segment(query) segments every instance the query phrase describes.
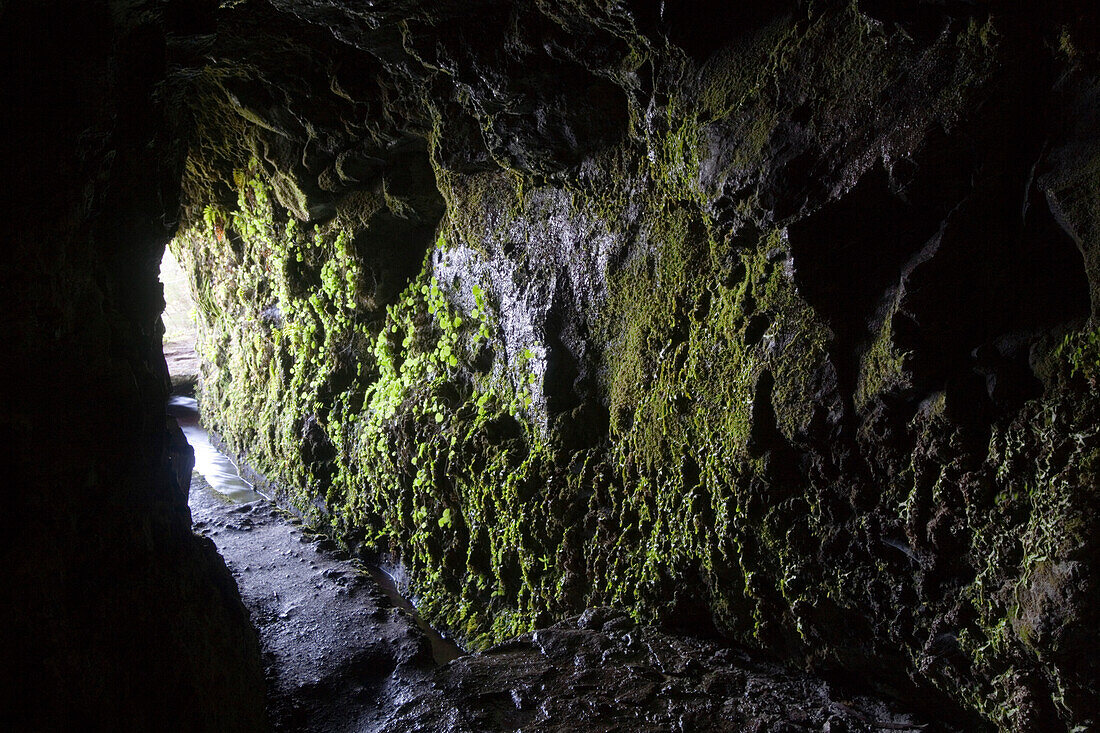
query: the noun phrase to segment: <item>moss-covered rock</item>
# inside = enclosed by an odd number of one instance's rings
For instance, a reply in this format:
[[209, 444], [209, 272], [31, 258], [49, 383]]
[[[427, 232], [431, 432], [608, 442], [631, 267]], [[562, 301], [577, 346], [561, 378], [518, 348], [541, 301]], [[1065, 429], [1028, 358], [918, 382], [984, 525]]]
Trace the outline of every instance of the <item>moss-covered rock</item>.
[[[287, 502], [361, 551], [393, 555], [406, 565], [423, 614], [476, 646], [606, 603], [642, 619], [714, 632], [826, 670], [860, 675], [887, 691], [933, 704], [964, 724], [1031, 730], [1096, 722], [1096, 471], [1095, 288], [1092, 164], [1067, 152], [1087, 148], [1091, 102], [1090, 51], [1065, 50], [1082, 17], [989, 12], [969, 5], [883, 9], [876, 3], [821, 3], [699, 16], [625, 3], [404, 3], [359, 17], [334, 4], [284, 1], [276, 22], [246, 5], [222, 11], [218, 64], [199, 70], [185, 95], [194, 118], [184, 228], [172, 246], [191, 268], [204, 326], [202, 401], [210, 424], [272, 479]], [[709, 32], [698, 22], [737, 21], [736, 32]]]

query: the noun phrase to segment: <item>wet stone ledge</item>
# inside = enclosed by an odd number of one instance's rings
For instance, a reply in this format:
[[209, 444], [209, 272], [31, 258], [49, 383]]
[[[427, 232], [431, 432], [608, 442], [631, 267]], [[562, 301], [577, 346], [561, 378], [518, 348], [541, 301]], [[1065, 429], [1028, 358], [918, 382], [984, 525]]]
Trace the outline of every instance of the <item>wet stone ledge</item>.
[[196, 531], [214, 541], [233, 573], [260, 637], [268, 688], [268, 714], [276, 730], [483, 733], [498, 731], [756, 731], [823, 731], [938, 730], [884, 702], [837, 688], [821, 679], [791, 671], [714, 642], [678, 636], [637, 624], [621, 613], [607, 608], [590, 608], [579, 616], [439, 665], [432, 641], [412, 614], [399, 608], [362, 565], [344, 556], [328, 538], [313, 533], [287, 513], [263, 501], [236, 503], [214, 490], [198, 472], [192, 479], [190, 503]]

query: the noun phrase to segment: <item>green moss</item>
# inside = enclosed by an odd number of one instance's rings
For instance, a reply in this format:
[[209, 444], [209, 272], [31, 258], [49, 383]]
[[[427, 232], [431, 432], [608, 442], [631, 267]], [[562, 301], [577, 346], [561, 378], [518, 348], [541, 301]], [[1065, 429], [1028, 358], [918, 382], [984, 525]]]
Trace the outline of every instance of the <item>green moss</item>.
[[1057, 50], [1069, 60], [1072, 61], [1076, 59], [1079, 53], [1077, 45], [1074, 41], [1069, 27], [1063, 26], [1060, 30], [1057, 45]]
[[[642, 619], [668, 613], [677, 577], [698, 577], [723, 629], [761, 644], [793, 606], [819, 604], [828, 582], [787, 584], [799, 557], [814, 556], [826, 518], [815, 487], [772, 486], [777, 452], [804, 439], [814, 418], [814, 394], [823, 389], [831, 334], [793, 288], [784, 231], [775, 227], [754, 238], [746, 221], [717, 223], [700, 182], [708, 123], [734, 124], [738, 150], [727, 165], [759, 175], [772, 131], [797, 93], [779, 94], [789, 79], [859, 109], [888, 78], [883, 37], [855, 15], [822, 16], [807, 25], [782, 18], [744, 42], [745, 55], [721, 54], [700, 73], [701, 105], [692, 89], [665, 89], [669, 102], [635, 131], [639, 139], [598, 153], [590, 175], [567, 181], [575, 213], [601, 222], [616, 237], [645, 221], [624, 267], [609, 273], [609, 297], [596, 326], [611, 426], [610, 443], [571, 456], [554, 448], [554, 435], [532, 426], [532, 389], [521, 352], [503, 370], [478, 367], [480, 353], [507, 354], [484, 291], [473, 291], [473, 309], [459, 313], [445, 287], [433, 281], [427, 261], [397, 300], [371, 296], [363, 263], [347, 246], [371, 231], [382, 211], [406, 217], [409, 200], [384, 188], [380, 195], [358, 194], [339, 202], [337, 219], [308, 233], [296, 227], [305, 201], [257, 161], [235, 183], [237, 207], [214, 202], [211, 219], [185, 233], [212, 279], [197, 284], [208, 323], [206, 398], [219, 430], [287, 488], [288, 499], [315, 521], [331, 524], [344, 541], [394, 553], [407, 563], [427, 616], [482, 642], [529, 627], [543, 614], [605, 601], [630, 608]], [[464, 175], [440, 164], [441, 115], [436, 111], [432, 161], [448, 211], [436, 249], [457, 241], [486, 253], [517, 230], [514, 223], [546, 216], [528, 178], [513, 171]], [[868, 358], [865, 397], [878, 391], [892, 365], [886, 333]], [[332, 459], [319, 462], [304, 445], [318, 439], [331, 445]], [[571, 529], [582, 517], [598, 517], [587, 540]], [[282, 316], [259, 331], [242, 327], [264, 322], [273, 304]], [[821, 108], [810, 115], [829, 122], [836, 111]], [[754, 433], [773, 429], [761, 446], [752, 446]], [[321, 433], [306, 440], [306, 423], [318, 425]]]
[[489, 242], [498, 241], [508, 226], [523, 212], [525, 180], [522, 175], [509, 171], [501, 171], [470, 175], [459, 174], [441, 169], [436, 165], [437, 183], [447, 205], [446, 227], [450, 239], [483, 251]]
[[[742, 111], [757, 96], [766, 91], [769, 83], [775, 72], [777, 53], [789, 39], [797, 38], [797, 27], [791, 18], [778, 18], [763, 28], [738, 41], [733, 45], [720, 50], [704, 64], [699, 73], [699, 97], [701, 111], [710, 119], [723, 119]], [[750, 120], [753, 125], [759, 124], [760, 118]]]
[[911, 387], [911, 380], [905, 368], [907, 353], [898, 350], [894, 345], [892, 339], [892, 322], [896, 304], [886, 315], [877, 337], [861, 357], [859, 376], [854, 400], [857, 410], [863, 411], [874, 398], [883, 392], [892, 389]]
[[[761, 472], [750, 447], [758, 385], [765, 370], [773, 375], [775, 386], [769, 399], [778, 431], [789, 439], [805, 429], [813, 406], [804, 396], [812, 392], [817, 367], [823, 360], [828, 333], [796, 294], [784, 261], [775, 254], [786, 249], [783, 230], [773, 230], [739, 254], [741, 279], [727, 287], [719, 285], [721, 264], [711, 259], [709, 229], [699, 211], [678, 197], [680, 180], [669, 186], [676, 196], [664, 201], [646, 245], [612, 281], [612, 293], [603, 321], [606, 384], [613, 440], [610, 458], [619, 492], [608, 499], [618, 520], [596, 535], [596, 545], [608, 547], [608, 556], [590, 565], [606, 581], [596, 589], [596, 600], [634, 608], [639, 618], [661, 619], [675, 578], [701, 575], [720, 626], [748, 640], [760, 642], [768, 631], [769, 602], [781, 590], [766, 578], [783, 578], [782, 565], [799, 554], [781, 518], [797, 514], [795, 506], [764, 507], [750, 477]], [[748, 338], [753, 315], [765, 319], [767, 329]]]
[[[524, 630], [555, 599], [560, 573], [548, 559], [558, 556], [564, 530], [559, 523], [534, 532], [526, 525], [550, 457], [528, 422], [531, 380], [521, 362], [516, 370], [492, 376], [471, 367], [484, 349], [501, 348], [489, 299], [479, 285], [470, 294], [475, 307], [467, 314], [454, 310], [427, 264], [378, 324], [364, 321], [358, 307], [361, 269], [349, 243], [364, 220], [338, 216], [333, 222], [305, 232], [281, 210], [256, 166], [235, 176], [238, 192], [237, 209], [225, 212], [211, 205], [204, 219], [185, 230], [172, 244], [194, 273], [207, 276], [195, 282], [203, 324], [201, 349], [205, 364], [201, 400], [214, 428], [285, 491], [284, 498], [311, 521], [330, 528], [347, 544], [360, 544], [397, 555], [410, 568], [426, 615], [444, 626], [464, 630], [474, 645]], [[331, 447], [332, 459], [319, 462], [306, 425], [318, 424]], [[472, 581], [459, 590], [453, 579], [466, 576]], [[502, 449], [501, 433], [512, 443]]]
[[[623, 74], [659, 60], [652, 106], [634, 112], [627, 139], [596, 152], [554, 188], [514, 169], [466, 174], [446, 169], [441, 151], [442, 111], [432, 110], [431, 162], [447, 210], [427, 258], [401, 263], [406, 277], [386, 290], [365, 250], [403, 257], [401, 232], [388, 226], [416, 219], [417, 198], [388, 184], [340, 198], [334, 220], [310, 229], [299, 223], [306, 202], [271, 172], [245, 119], [211, 99], [209, 125], [231, 131], [198, 147], [188, 175], [198, 191], [175, 249], [188, 253], [204, 324], [203, 402], [215, 428], [285, 489], [287, 501], [350, 547], [393, 555], [407, 566], [423, 615], [478, 647], [591, 605], [611, 603], [649, 621], [671, 619], [685, 607], [709, 613], [722, 631], [742, 641], [844, 667], [873, 634], [876, 655], [911, 665], [991, 719], [1007, 718], [1016, 689], [1007, 671], [1036, 663], [1042, 632], [1027, 620], [1027, 589], [1092, 532], [1081, 511], [1098, 456], [1084, 407], [1071, 415], [1071, 399], [1051, 395], [1022, 422], [996, 425], [986, 462], [939, 400], [887, 427], [893, 446], [879, 439], [875, 398], [909, 386], [904, 354], [894, 348], [890, 313], [860, 356], [856, 395], [838, 395], [833, 334], [795, 288], [787, 231], [761, 205], [757, 185], [773, 174], [775, 131], [797, 124], [810, 152], [830, 156], [864, 144], [849, 138], [892, 94], [904, 69], [940, 68], [948, 53], [966, 55], [929, 105], [941, 105], [947, 120], [987, 70], [998, 43], [991, 26], [974, 24], [915, 59], [913, 42], [861, 17], [851, 8], [777, 20], [696, 69], [686, 57], [629, 44]], [[494, 256], [534, 273], [541, 229], [560, 217], [589, 228], [607, 248], [605, 282], [593, 284], [591, 311], [577, 316], [598, 379], [586, 406], [608, 412], [609, 431], [579, 448], [568, 433], [586, 414], [547, 414], [538, 379], [543, 344], [506, 342], [494, 297], [503, 287], [470, 275]], [[963, 578], [960, 649], [986, 687], [973, 682], [970, 671], [924, 657], [923, 641], [960, 593], [951, 587], [949, 602], [928, 597], [925, 560], [933, 552], [933, 511], [942, 507], [966, 526], [951, 527]], [[1079, 384], [1096, 371], [1095, 339], [1084, 333], [1066, 340], [1062, 365]], [[439, 282], [433, 263], [458, 250], [475, 265], [451, 282]], [[848, 396], [865, 419], [855, 442], [839, 434]], [[573, 2], [606, 21], [616, 5]], [[1077, 449], [1057, 436], [1086, 435]]]
[[1055, 356], [1063, 361], [1070, 378], [1076, 378], [1084, 381], [1093, 389], [1100, 389], [1100, 329], [1084, 329], [1068, 333], [1055, 351]]
[[310, 217], [308, 210], [308, 202], [306, 196], [293, 177], [274, 169], [270, 179], [273, 192], [280, 204], [290, 212], [298, 221], [308, 221]]
[[[423, 278], [387, 316], [386, 327], [374, 345], [380, 376], [367, 390], [362, 409], [349, 411], [348, 458], [357, 469], [336, 480], [328, 500], [336, 503], [334, 518], [343, 533], [352, 535], [371, 528], [370, 544], [397, 552], [418, 579], [424, 613], [450, 627], [464, 629], [476, 644], [488, 627], [504, 623], [485, 611], [496, 610], [506, 602], [531, 611], [521, 588], [510, 587], [503, 579], [526, 571], [514, 548], [535, 549], [522, 530], [523, 499], [545, 456], [523, 444], [515, 452], [491, 449], [493, 431], [503, 424], [515, 426], [528, 444], [536, 442], [524, 429], [523, 411], [528, 398], [523, 386], [465, 383], [455, 375], [460, 364], [470, 361], [485, 333], [478, 323], [454, 314], [442, 299], [437, 283]], [[449, 576], [461, 575], [477, 570], [479, 580], [456, 598]], [[485, 548], [472, 541], [478, 537], [489, 538]], [[508, 626], [523, 625], [517, 613]]]
[[[1067, 650], [1052, 650], [1050, 638], [1038, 639], [1035, 619], [1054, 626], [1075, 621], [1059, 615], [1072, 606], [1044, 606], [1048, 597], [1064, 598], [1072, 582], [1057, 569], [1095, 554], [1097, 523], [1087, 508], [1097, 499], [1095, 458], [1100, 435], [1088, 410], [1082, 411], [1072, 396], [1061, 394], [1031, 404], [1009, 424], [996, 429], [991, 439], [988, 459], [990, 490], [994, 492], [992, 509], [975, 507], [968, 517], [972, 534], [971, 555], [978, 568], [977, 576], [964, 592], [974, 621], [959, 637], [960, 646], [972, 664], [966, 679], [993, 679], [994, 685], [968, 689], [971, 704], [996, 723], [1010, 728], [1018, 705], [1015, 686], [1009, 683], [1011, 670], [1048, 662], [1052, 653], [1065, 654]], [[964, 680], [956, 679], [959, 688], [967, 690]], [[1051, 692], [1056, 701], [1062, 695], [1055, 689]]]

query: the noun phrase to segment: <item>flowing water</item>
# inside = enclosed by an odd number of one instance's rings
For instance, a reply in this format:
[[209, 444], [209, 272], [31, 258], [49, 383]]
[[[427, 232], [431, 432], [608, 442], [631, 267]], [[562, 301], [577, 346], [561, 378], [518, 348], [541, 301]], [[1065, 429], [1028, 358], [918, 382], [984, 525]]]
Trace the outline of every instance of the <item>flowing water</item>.
[[[237, 466], [224, 454], [214, 446], [206, 429], [201, 426], [197, 401], [192, 397], [172, 396], [168, 405], [168, 413], [176, 419], [195, 454], [195, 469], [207, 482], [211, 491], [226, 503], [241, 505], [257, 502], [270, 503], [269, 498], [255, 490], [254, 486], [241, 477]], [[391, 567], [365, 566], [367, 572], [380, 589], [396, 607], [408, 613], [431, 643], [433, 660], [440, 666], [464, 654], [460, 647], [444, 637], [417, 614], [414, 606], [398, 589], [395, 577], [401, 575], [400, 568]]]
[[197, 401], [192, 397], [171, 396], [168, 406], [168, 414], [175, 417], [195, 455], [195, 470], [202, 474], [213, 489], [235, 503], [245, 503], [267, 499], [263, 495], [256, 491], [250, 483], [241, 478], [237, 466], [226, 456], [212, 445], [209, 434], [200, 424]]

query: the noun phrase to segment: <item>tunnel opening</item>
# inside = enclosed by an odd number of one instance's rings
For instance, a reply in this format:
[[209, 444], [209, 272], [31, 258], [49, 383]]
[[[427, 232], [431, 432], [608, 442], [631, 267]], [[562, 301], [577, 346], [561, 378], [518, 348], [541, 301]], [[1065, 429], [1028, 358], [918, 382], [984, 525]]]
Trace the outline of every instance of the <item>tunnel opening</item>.
[[[226, 337], [259, 345], [263, 354], [277, 353], [296, 329], [317, 327], [317, 338], [337, 338], [336, 325], [376, 330], [376, 313], [392, 303], [413, 277], [437, 231], [439, 196], [422, 144], [414, 161], [402, 152], [382, 182], [388, 199], [361, 188], [337, 198], [337, 205], [319, 204], [329, 217], [315, 220], [312, 231], [278, 200], [278, 172], [262, 171], [256, 164], [234, 173], [239, 193], [236, 211], [207, 204], [200, 225], [184, 226], [165, 250], [159, 273], [164, 293], [163, 349], [173, 388], [166, 407], [195, 455], [188, 497], [195, 532], [212, 540], [228, 563], [257, 628], [265, 655], [280, 658], [269, 674], [269, 707], [278, 727], [298, 726], [304, 696], [289, 678], [319, 679], [328, 692], [311, 706], [340, 697], [342, 685], [368, 685], [374, 676], [392, 674], [400, 662], [372, 648], [390, 632], [377, 622], [387, 605], [403, 614], [426, 644], [433, 664], [441, 665], [466, 653], [421, 617], [408, 589], [393, 580], [404, 575], [402, 566], [374, 563], [338, 545], [288, 497], [284, 476], [264, 474], [221, 433], [215, 411], [202, 404], [219, 396], [199, 383], [204, 367], [220, 389], [250, 399], [257, 379], [223, 358]], [[332, 477], [335, 454], [322, 422], [327, 410], [316, 407], [297, 424], [290, 441], [311, 470], [311, 483], [323, 493]], [[360, 343], [345, 341], [323, 385], [311, 385], [329, 397], [344, 394], [360, 381], [364, 358]], [[346, 625], [363, 614], [371, 615], [371, 633], [352, 633]], [[263, 415], [248, 414], [254, 433], [278, 434], [278, 425], [263, 425]], [[281, 383], [277, 400], [289, 403], [299, 398], [294, 386]], [[427, 197], [427, 211], [411, 208], [409, 195]], [[292, 365], [307, 360], [291, 351], [279, 355]], [[328, 666], [313, 663], [320, 653], [330, 658]], [[364, 654], [379, 663], [363, 666]], [[205, 333], [207, 350], [198, 347]], [[369, 591], [366, 601], [356, 591]]]
[[193, 470], [202, 476], [206, 487], [228, 502], [243, 503], [262, 500], [266, 498], [241, 476], [240, 468], [217, 446], [202, 422], [196, 395], [201, 361], [197, 349], [199, 336], [195, 301], [192, 295], [190, 279], [170, 246], [166, 246], [160, 263], [159, 280], [163, 289], [165, 307], [161, 315], [163, 326], [162, 347], [171, 383], [171, 390], [167, 404], [167, 415], [175, 420], [192, 450], [194, 458]]
[[198, 331], [196, 321], [195, 302], [192, 296], [189, 277], [170, 248], [166, 246], [160, 263], [159, 280], [163, 289], [165, 306], [161, 316], [164, 327], [162, 346], [171, 381], [173, 395], [194, 396], [199, 373], [199, 357], [197, 351]]

